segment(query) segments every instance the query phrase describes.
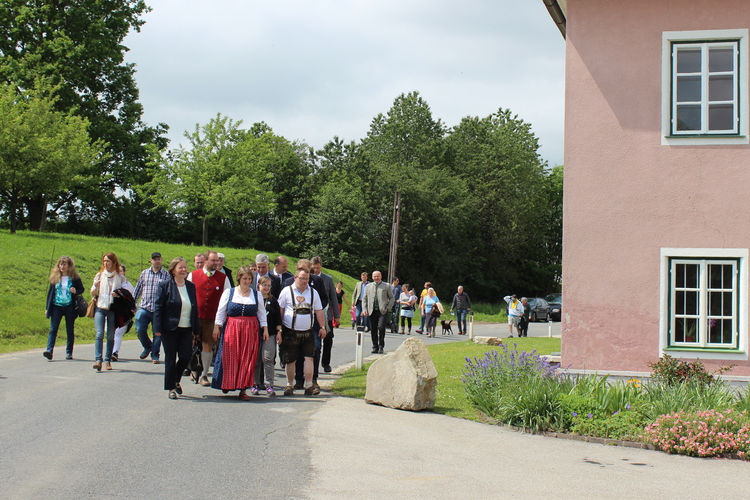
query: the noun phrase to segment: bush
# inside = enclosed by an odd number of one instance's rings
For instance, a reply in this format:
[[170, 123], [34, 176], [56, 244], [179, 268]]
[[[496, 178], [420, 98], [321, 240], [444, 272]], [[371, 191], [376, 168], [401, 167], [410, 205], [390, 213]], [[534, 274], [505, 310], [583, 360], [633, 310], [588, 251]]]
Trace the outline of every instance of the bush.
[[738, 413], [730, 408], [725, 411], [710, 410], [697, 412], [681, 412], [660, 416], [654, 423], [647, 426], [644, 435], [644, 440], [669, 453], [675, 453], [702, 457], [735, 455], [747, 460], [750, 452], [750, 423], [745, 412]]
[[639, 412], [625, 409], [624, 411], [618, 411], [611, 415], [602, 415], [598, 413], [580, 414], [576, 415], [570, 429], [572, 433], [599, 437], [616, 439], [639, 440], [644, 431], [644, 427], [647, 423]]
[[684, 382], [695, 382], [702, 385], [710, 385], [718, 380], [717, 376], [732, 369], [734, 365], [730, 365], [719, 369], [713, 374], [709, 373], [700, 360], [689, 362], [675, 359], [668, 355], [664, 355], [657, 363], [649, 363], [649, 366], [652, 370], [652, 379], [654, 382], [661, 383], [672, 386], [680, 384]]

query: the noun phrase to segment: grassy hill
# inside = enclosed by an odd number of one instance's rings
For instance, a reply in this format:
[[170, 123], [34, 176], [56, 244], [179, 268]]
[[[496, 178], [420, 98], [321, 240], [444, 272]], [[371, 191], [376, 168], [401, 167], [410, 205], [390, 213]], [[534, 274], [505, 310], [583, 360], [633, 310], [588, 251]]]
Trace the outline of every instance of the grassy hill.
[[[192, 270], [193, 255], [206, 249], [202, 247], [140, 240], [20, 231], [13, 235], [4, 230], [0, 232], [0, 341], [0, 353], [45, 346], [49, 329], [49, 321], [44, 315], [45, 303], [50, 269], [61, 255], [67, 255], [73, 258], [84, 285], [88, 288], [92, 285], [93, 277], [100, 268], [102, 254], [112, 251], [126, 267], [129, 280], [135, 284], [141, 271], [149, 266], [149, 258], [153, 251], [161, 252], [165, 267], [175, 256], [183, 256]], [[213, 247], [226, 255], [226, 266], [235, 271], [240, 265], [251, 263], [260, 250]], [[95, 338], [93, 319], [79, 318], [76, 322], [76, 342], [91, 342]], [[335, 281], [342, 280], [348, 299], [358, 279], [324, 268], [325, 272], [332, 275]], [[64, 319], [58, 334], [58, 347], [64, 344], [65, 330]], [[297, 259], [289, 257], [289, 268], [293, 271]], [[263, 251], [273, 260], [279, 254], [271, 251]], [[125, 338], [135, 338], [133, 332]], [[89, 301], [90, 295], [87, 291], [85, 296]]]

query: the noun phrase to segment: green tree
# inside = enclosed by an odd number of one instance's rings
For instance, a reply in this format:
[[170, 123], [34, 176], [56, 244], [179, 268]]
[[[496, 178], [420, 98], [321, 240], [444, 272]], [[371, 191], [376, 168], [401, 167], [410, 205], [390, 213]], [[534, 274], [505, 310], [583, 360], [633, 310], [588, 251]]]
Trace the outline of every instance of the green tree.
[[3, 209], [8, 215], [12, 234], [17, 228], [22, 200], [32, 198], [47, 200], [93, 182], [92, 170], [102, 158], [103, 145], [100, 140], [92, 143], [87, 131], [88, 121], [70, 113], [55, 111], [56, 96], [49, 84], [37, 83], [34, 88], [21, 92], [11, 85], [0, 83], [0, 195]]
[[271, 177], [269, 168], [278, 162], [277, 154], [265, 140], [256, 137], [240, 128], [241, 124], [219, 114], [204, 126], [196, 125], [194, 132], [184, 134], [190, 143], [190, 149], [180, 148], [169, 155], [154, 153], [155, 162], [152, 180], [140, 188], [140, 194], [149, 197], [153, 203], [174, 213], [183, 215], [197, 213], [202, 221], [202, 244], [207, 246], [209, 223], [221, 218], [233, 220], [252, 214], [259, 216], [267, 214], [274, 206], [273, 192], [269, 189]]
[[32, 197], [24, 200], [30, 214], [32, 229], [43, 229], [47, 205], [54, 211], [62, 211], [74, 219], [84, 212], [101, 214], [115, 203], [115, 186], [127, 193], [132, 185], [145, 182], [147, 155], [145, 145], [155, 143], [160, 148], [166, 147], [166, 124], [148, 128], [141, 120], [143, 109], [138, 100], [138, 91], [134, 78], [135, 66], [124, 62], [125, 46], [121, 43], [131, 30], [138, 31], [144, 22], [141, 18], [149, 9], [143, 0], [65, 0], [53, 1], [31, 0], [0, 0], [0, 79], [22, 89], [32, 88], [36, 78], [43, 77], [59, 87], [55, 108], [63, 112], [73, 111], [90, 122], [89, 133], [93, 139], [106, 142], [108, 155], [105, 161], [100, 163], [100, 184], [50, 198]]

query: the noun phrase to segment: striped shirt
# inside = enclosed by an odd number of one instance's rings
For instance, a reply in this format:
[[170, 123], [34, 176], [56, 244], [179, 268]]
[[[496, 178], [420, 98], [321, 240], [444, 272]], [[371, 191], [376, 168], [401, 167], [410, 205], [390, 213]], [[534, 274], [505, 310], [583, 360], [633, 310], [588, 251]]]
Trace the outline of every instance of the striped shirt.
[[140, 274], [135, 290], [134, 297], [137, 304], [139, 296], [141, 299], [140, 307], [150, 312], [154, 312], [154, 304], [157, 286], [160, 282], [170, 279], [169, 273], [163, 268], [156, 274], [150, 266]]

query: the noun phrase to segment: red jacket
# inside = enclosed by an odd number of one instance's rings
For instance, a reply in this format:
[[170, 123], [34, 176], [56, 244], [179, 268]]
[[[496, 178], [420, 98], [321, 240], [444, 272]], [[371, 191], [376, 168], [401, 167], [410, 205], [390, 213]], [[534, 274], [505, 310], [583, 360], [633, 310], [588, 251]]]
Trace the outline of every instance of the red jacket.
[[199, 270], [192, 273], [192, 281], [196, 288], [196, 296], [198, 308], [198, 315], [200, 319], [204, 319], [211, 320], [215, 319], [220, 298], [224, 290], [226, 276], [223, 272], [215, 271], [211, 277], [206, 276], [205, 272]]

